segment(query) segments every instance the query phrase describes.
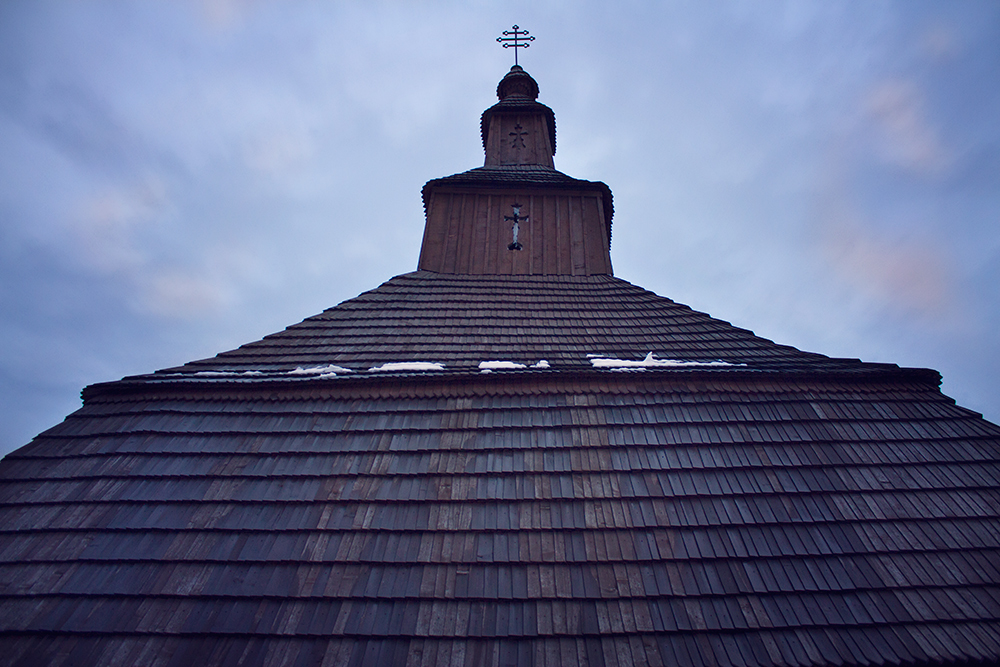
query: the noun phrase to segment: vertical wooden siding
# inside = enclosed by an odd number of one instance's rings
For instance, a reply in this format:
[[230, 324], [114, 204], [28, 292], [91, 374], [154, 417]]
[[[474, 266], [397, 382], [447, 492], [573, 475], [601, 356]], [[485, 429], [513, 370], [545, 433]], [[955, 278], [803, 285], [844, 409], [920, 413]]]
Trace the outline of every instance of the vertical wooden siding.
[[[506, 191], [480, 192], [438, 190], [433, 192], [428, 203], [427, 221], [418, 269], [450, 274], [497, 275], [587, 275], [612, 274], [607, 227], [600, 192], [570, 191], [550, 194], [514, 189]], [[512, 239], [511, 223], [503, 218], [511, 215], [513, 203], [521, 204], [521, 215], [528, 218], [520, 224], [519, 241], [524, 248], [520, 251], [507, 249]]]

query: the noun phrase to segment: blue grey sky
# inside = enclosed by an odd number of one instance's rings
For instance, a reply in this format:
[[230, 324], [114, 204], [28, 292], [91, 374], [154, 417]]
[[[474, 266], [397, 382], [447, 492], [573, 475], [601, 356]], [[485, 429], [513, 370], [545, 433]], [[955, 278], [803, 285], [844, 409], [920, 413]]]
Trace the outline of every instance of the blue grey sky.
[[0, 14], [0, 454], [22, 445], [80, 405], [79, 392], [86, 385], [175, 365], [253, 341], [415, 268], [423, 224], [420, 189], [425, 181], [482, 165], [479, 118], [513, 59], [494, 39], [516, 22], [538, 38], [519, 58], [558, 117], [557, 168], [575, 177], [605, 181], [613, 188], [616, 210], [612, 256], [617, 276], [784, 344], [830, 355], [938, 369], [946, 395], [1000, 422], [1000, 4], [992, 0], [626, 2], [277, 2], [226, 0], [115, 3], [6, 0]]

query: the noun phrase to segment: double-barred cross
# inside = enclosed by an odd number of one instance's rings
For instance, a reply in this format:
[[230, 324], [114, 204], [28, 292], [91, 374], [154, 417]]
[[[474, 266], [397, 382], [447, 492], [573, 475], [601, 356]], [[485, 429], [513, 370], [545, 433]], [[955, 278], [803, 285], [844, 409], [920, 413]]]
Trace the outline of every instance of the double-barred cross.
[[504, 48], [514, 48], [515, 56], [515, 65], [518, 65], [518, 48], [527, 48], [531, 45], [527, 42], [534, 41], [535, 37], [530, 35], [527, 30], [521, 31], [518, 25], [513, 25], [510, 31], [503, 31], [502, 36], [497, 38], [497, 42], [501, 43]]

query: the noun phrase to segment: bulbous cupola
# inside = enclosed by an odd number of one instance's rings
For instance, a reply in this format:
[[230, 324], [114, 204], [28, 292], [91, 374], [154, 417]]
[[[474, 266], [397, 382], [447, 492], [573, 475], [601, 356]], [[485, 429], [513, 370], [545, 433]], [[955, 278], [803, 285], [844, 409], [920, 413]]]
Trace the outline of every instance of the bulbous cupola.
[[498, 99], [502, 101], [511, 96], [516, 96], [528, 98], [533, 101], [537, 99], [539, 92], [539, 87], [533, 78], [518, 65], [514, 65], [508, 74], [498, 83], [497, 92]]
[[552, 109], [536, 101], [540, 89], [534, 79], [516, 64], [500, 81], [497, 90], [499, 102], [482, 113], [481, 129], [485, 155], [485, 166], [426, 183], [423, 193], [426, 221], [418, 269], [440, 273], [491, 275], [611, 275], [610, 243], [613, 195], [606, 184], [573, 178], [556, 170], [552, 159], [555, 152], [555, 118]]
[[540, 89], [533, 78], [516, 64], [499, 83], [497, 89], [498, 103], [486, 110], [482, 115], [481, 126], [485, 152], [485, 166], [522, 165], [535, 165], [554, 167], [553, 156], [555, 152], [555, 118], [552, 109], [536, 101]]

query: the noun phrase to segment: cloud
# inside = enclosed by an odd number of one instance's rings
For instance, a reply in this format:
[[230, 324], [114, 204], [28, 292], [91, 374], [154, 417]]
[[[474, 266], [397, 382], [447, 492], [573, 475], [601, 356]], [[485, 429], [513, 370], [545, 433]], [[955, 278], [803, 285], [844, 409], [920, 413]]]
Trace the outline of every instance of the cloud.
[[226, 291], [218, 281], [173, 269], [169, 269], [152, 277], [142, 291], [137, 309], [162, 317], [188, 319], [199, 317], [222, 309], [229, 301]]
[[109, 188], [79, 203], [76, 216], [69, 223], [71, 236], [75, 242], [70, 249], [78, 263], [90, 270], [100, 273], [132, 272], [139, 269], [147, 260], [146, 254], [142, 248], [138, 237], [144, 227], [153, 223], [157, 215], [167, 205], [166, 192], [161, 181], [154, 179], [148, 179], [137, 186]]
[[232, 282], [246, 281], [255, 273], [257, 267], [240, 247], [230, 245], [200, 252], [189, 252], [186, 259], [173, 256], [162, 248], [160, 237], [170, 203], [162, 181], [150, 177], [138, 185], [109, 187], [77, 204], [77, 214], [69, 223], [72, 242], [63, 248], [84, 274], [110, 276], [127, 291], [129, 307], [137, 314], [174, 319], [189, 319], [214, 314], [232, 304]]
[[959, 51], [958, 41], [954, 29], [947, 25], [937, 24], [928, 29], [921, 37], [920, 43], [921, 51], [934, 60], [944, 60], [954, 57]]
[[210, 27], [224, 30], [237, 28], [247, 19], [247, 15], [254, 10], [258, 3], [253, 0], [201, 0], [202, 15], [205, 21]]
[[952, 315], [957, 301], [955, 274], [951, 259], [943, 249], [942, 244], [929, 239], [901, 239], [879, 234], [856, 219], [843, 215], [831, 217], [824, 231], [822, 246], [825, 256], [842, 279], [867, 298], [877, 300], [887, 307], [932, 320], [945, 315]]
[[[996, 11], [974, 3], [953, 3], [932, 12], [904, 3], [769, 3], [733, 6], [523, 3], [524, 21], [486, 3], [274, 3], [267, 0], [185, 0], [180, 3], [138, 3], [128, 11], [98, 3], [27, 3], [0, 28], [0, 133], [6, 140], [0, 160], [5, 316], [25, 344], [24, 365], [38, 368], [62, 345], [75, 384], [164, 367], [256, 338], [414, 266], [423, 224], [418, 191], [425, 180], [482, 164], [478, 119], [513, 58], [492, 40], [517, 19], [539, 37], [522, 61], [543, 87], [540, 101], [555, 108], [560, 130], [556, 166], [574, 176], [608, 181], [616, 194], [615, 266], [647, 287], [765, 331], [801, 333], [780, 342], [856, 355], [884, 340], [899, 351], [903, 316], [914, 340], [935, 340], [950, 353], [979, 357], [997, 346], [987, 334], [977, 345], [953, 342], [938, 321], [969, 286], [970, 264], [983, 265], [996, 235], [994, 135]], [[825, 215], [808, 225], [815, 198], [835, 189], [850, 215]], [[823, 173], [826, 148], [835, 152], [830, 175]], [[971, 304], [962, 311], [970, 320], [983, 317]], [[826, 283], [814, 285], [812, 258]], [[6, 415], [27, 411], [11, 402]]]
[[874, 121], [875, 139], [875, 149], [879, 157], [886, 162], [911, 171], [936, 174], [948, 166], [950, 159], [935, 130], [927, 121], [924, 111], [924, 96], [921, 90], [911, 82], [896, 80], [882, 81], [870, 91], [864, 101], [864, 109], [868, 117]]
[[315, 141], [308, 130], [301, 126], [291, 127], [275, 128], [262, 132], [246, 141], [244, 148], [244, 156], [248, 165], [257, 170], [275, 176], [280, 175], [289, 170], [302, 166], [317, 153]]

